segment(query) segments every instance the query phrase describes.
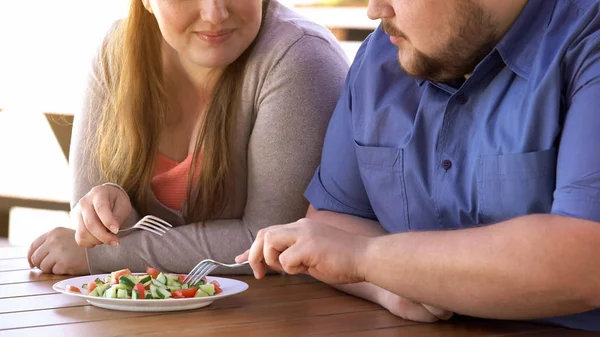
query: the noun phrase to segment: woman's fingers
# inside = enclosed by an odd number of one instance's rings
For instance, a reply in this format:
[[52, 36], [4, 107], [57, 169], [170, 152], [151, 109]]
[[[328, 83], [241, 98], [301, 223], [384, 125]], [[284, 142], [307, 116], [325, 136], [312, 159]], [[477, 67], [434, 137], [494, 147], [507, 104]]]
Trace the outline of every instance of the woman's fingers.
[[45, 241], [47, 237], [48, 233], [44, 233], [44, 234], [35, 239], [31, 244], [29, 248], [27, 256], [28, 262], [31, 268], [33, 268], [38, 265], [37, 264], [33, 262], [33, 255], [37, 250]]
[[41, 265], [43, 261], [49, 253], [49, 245], [45, 244], [41, 244], [33, 253], [31, 258], [32, 264], [40, 269], [45, 272], [42, 268]]
[[[78, 226], [78, 233], [84, 244], [90, 244], [94, 245], [99, 243], [110, 244], [115, 247], [118, 246], [119, 239], [116, 235], [109, 232], [98, 216], [93, 205], [86, 205], [81, 207], [81, 214], [84, 226]], [[80, 228], [82, 232], [79, 232]]]

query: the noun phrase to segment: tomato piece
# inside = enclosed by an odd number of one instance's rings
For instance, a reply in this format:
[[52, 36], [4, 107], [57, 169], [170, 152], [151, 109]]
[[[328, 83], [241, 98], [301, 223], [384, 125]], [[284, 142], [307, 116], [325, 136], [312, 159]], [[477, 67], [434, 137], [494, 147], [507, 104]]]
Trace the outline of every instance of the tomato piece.
[[152, 278], [156, 279], [157, 277], [160, 273], [159, 271], [151, 267], [147, 267], [146, 274], [151, 275]]
[[183, 289], [179, 290], [185, 298], [190, 298], [195, 296], [198, 290], [198, 288], [196, 287], [189, 287], [191, 288]]
[[210, 282], [210, 283], [214, 285], [215, 290], [215, 294], [218, 294], [223, 292], [218, 281], [214, 280]]
[[87, 285], [88, 292], [90, 293], [98, 286], [96, 282], [94, 281], [90, 281]]
[[119, 282], [120, 277], [123, 276], [132, 274], [130, 270], [128, 269], [124, 269], [111, 273], [112, 278], [111, 283], [112, 284], [118, 284]]
[[67, 291], [78, 293], [81, 293], [80, 289], [77, 287], [70, 285], [69, 284], [66, 288]]
[[184, 296], [181, 290], [177, 290], [173, 292], [171, 292], [172, 297], [175, 298], [184, 298]]
[[137, 283], [134, 288], [134, 289], [138, 291], [140, 300], [141, 299], [145, 299], [145, 290], [143, 284], [139, 283]]
[[179, 282], [183, 283], [185, 282], [183, 282], [186, 276], [184, 275], [178, 275], [179, 281]]

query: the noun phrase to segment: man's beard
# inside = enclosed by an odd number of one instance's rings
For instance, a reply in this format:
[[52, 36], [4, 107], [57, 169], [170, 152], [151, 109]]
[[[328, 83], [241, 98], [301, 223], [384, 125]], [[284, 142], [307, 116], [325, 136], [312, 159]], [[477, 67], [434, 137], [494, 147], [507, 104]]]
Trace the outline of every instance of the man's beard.
[[[497, 40], [493, 18], [480, 7], [467, 0], [456, 13], [454, 23], [450, 28], [453, 33], [451, 40], [434, 55], [429, 56], [416, 49], [412, 51], [409, 64], [401, 64], [403, 50], [399, 47], [399, 62], [402, 69], [411, 76], [434, 82], [447, 82], [459, 79], [464, 80], [464, 76], [471, 73], [482, 59], [495, 47]], [[388, 35], [402, 37], [406, 37], [403, 33], [384, 20], [382, 24], [384, 30]]]

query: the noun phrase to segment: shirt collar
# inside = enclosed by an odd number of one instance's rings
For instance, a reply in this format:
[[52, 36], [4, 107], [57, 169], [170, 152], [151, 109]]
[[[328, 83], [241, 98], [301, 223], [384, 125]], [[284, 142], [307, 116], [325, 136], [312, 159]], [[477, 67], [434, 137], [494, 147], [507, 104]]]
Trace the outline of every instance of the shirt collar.
[[[495, 49], [499, 52], [505, 64], [515, 73], [523, 78], [528, 79], [532, 67], [541, 41], [549, 24], [554, 8], [556, 4], [556, 0], [529, 0], [521, 13], [504, 36], [497, 45]], [[419, 78], [415, 78], [418, 85], [421, 86], [427, 81]]]
[[528, 79], [538, 51], [540, 44], [548, 26], [556, 4], [556, 0], [529, 0], [521, 13], [509, 30], [501, 40], [496, 47], [504, 62], [512, 71], [523, 78]]

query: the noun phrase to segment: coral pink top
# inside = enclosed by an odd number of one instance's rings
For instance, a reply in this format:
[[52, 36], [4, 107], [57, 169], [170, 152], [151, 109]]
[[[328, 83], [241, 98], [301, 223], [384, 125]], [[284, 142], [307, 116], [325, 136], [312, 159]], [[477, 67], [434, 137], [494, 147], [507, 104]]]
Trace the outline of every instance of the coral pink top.
[[[192, 155], [189, 155], [184, 161], [180, 163], [162, 154], [158, 154], [155, 163], [151, 187], [158, 201], [164, 205], [174, 210], [181, 210], [187, 194], [188, 175], [192, 162]], [[201, 170], [201, 159], [197, 164], [197, 171], [194, 178], [197, 179]]]

